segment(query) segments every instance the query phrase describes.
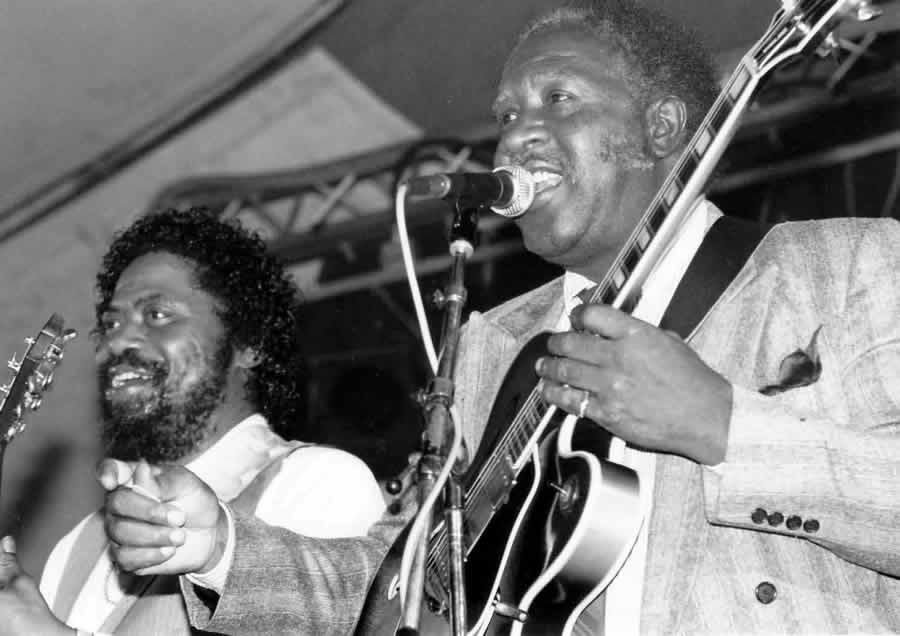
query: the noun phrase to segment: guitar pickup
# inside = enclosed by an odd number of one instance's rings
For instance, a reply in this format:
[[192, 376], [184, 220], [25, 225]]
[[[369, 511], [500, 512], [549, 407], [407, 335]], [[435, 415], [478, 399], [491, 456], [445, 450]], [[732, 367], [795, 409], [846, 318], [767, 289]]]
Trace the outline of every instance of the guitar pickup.
[[495, 511], [506, 503], [510, 492], [516, 484], [516, 475], [513, 463], [513, 459], [508, 454], [503, 457], [503, 461], [498, 464], [493, 474], [489, 477], [485, 487], [487, 498], [491, 505], [491, 509]]
[[513, 464], [513, 459], [506, 455], [489, 470], [485, 472], [480, 486], [474, 486], [469, 490], [466, 504], [467, 528], [469, 532], [469, 546], [474, 545], [478, 538], [497, 510], [507, 502], [510, 493], [517, 483], [517, 476]]

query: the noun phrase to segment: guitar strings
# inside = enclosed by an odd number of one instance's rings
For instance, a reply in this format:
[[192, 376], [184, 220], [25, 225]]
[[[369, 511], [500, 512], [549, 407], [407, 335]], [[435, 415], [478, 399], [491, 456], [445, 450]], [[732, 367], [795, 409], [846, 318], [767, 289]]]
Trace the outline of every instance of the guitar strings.
[[[528, 441], [535, 431], [523, 435], [522, 422], [528, 423], [528, 416], [533, 413], [537, 416], [530, 419], [539, 423], [546, 414], [546, 410], [542, 413], [533, 407], [542, 402], [539, 392], [534, 389], [497, 445], [499, 449], [507, 450], [513, 443], [513, 437], [518, 437], [522, 446], [522, 450], [528, 446]], [[446, 572], [444, 555], [447, 545], [447, 539], [445, 526], [441, 526], [437, 536], [432, 543], [427, 562], [430, 578], [434, 574], [433, 570], [438, 569], [440, 587], [446, 588]], [[496, 452], [485, 464], [474, 481], [463, 503], [464, 509], [467, 513], [481, 495], [486, 480], [492, 476], [500, 461]]]

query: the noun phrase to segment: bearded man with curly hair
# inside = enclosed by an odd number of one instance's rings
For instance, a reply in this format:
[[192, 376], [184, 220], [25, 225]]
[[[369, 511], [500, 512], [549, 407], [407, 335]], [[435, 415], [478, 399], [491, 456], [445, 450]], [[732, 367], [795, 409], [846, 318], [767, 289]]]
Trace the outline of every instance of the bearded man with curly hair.
[[[293, 440], [302, 434], [305, 377], [298, 320], [299, 291], [281, 264], [268, 253], [262, 240], [233, 221], [221, 221], [202, 209], [160, 212], [141, 217], [114, 239], [98, 271], [95, 339], [105, 453], [135, 469], [133, 487], [152, 498], [159, 494], [150, 463], [180, 465], [201, 479], [223, 503], [218, 513], [226, 517], [234, 510], [308, 537], [344, 537], [364, 534], [385, 509], [381, 491], [365, 463], [346, 452]], [[19, 572], [1, 600], [7, 620], [2, 630], [20, 634], [122, 633], [135, 634], [191, 634], [176, 576], [142, 576], [124, 572], [114, 565], [101, 514], [92, 513], [60, 541], [50, 555], [38, 590], [28, 576]], [[7, 548], [3, 565], [7, 571], [16, 566]]]

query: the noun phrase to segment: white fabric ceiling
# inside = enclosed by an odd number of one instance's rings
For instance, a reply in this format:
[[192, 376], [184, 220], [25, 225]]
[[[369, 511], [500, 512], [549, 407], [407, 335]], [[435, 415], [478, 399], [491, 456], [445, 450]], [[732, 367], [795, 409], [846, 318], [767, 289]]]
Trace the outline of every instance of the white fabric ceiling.
[[5, 209], [28, 193], [71, 170], [158, 121], [163, 120], [218, 91], [262, 54], [298, 38], [341, 4], [341, 0], [255, 0], [251, 2], [224, 2], [220, 0], [177, 0], [171, 3], [154, 0], [67, 0], [61, 3], [38, 0], [7, 0], [0, 10], [0, 149], [0, 209]]

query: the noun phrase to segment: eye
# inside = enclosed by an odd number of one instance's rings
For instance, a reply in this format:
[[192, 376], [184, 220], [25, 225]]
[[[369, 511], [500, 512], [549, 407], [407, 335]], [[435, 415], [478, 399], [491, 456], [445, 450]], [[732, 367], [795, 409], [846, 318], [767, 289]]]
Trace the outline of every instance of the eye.
[[100, 317], [98, 324], [94, 330], [94, 331], [97, 336], [101, 336], [116, 330], [120, 327], [121, 322], [117, 315], [105, 314]]
[[496, 115], [496, 120], [498, 124], [501, 128], [505, 127], [516, 121], [518, 118], [518, 113], [513, 110], [505, 110], [503, 111], [499, 111]]
[[153, 326], [161, 326], [169, 323], [173, 315], [170, 311], [164, 308], [156, 306], [148, 306], [144, 312], [144, 319], [147, 324]]
[[573, 97], [570, 93], [563, 91], [558, 90], [554, 90], [549, 93], [547, 97], [547, 101], [552, 104], [562, 103], [571, 101]]

